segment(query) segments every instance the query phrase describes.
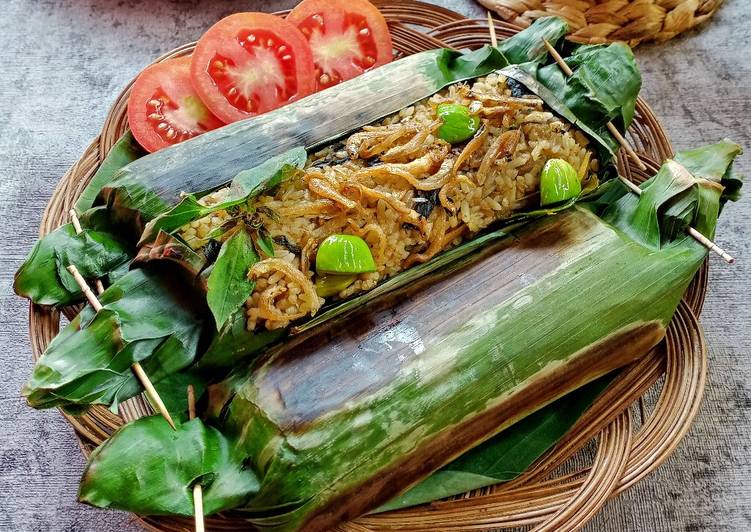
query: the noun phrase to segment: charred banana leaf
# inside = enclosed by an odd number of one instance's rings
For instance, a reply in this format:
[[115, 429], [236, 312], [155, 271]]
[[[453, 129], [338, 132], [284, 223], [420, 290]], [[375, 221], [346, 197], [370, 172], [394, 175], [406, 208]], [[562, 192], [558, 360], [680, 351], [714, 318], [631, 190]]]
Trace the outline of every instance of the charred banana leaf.
[[641, 198], [617, 184], [602, 201], [526, 225], [511, 238], [483, 251], [476, 264], [440, 279], [427, 279], [397, 298], [382, 301], [346, 317], [347, 326], [335, 321], [290, 340], [256, 369], [229, 405], [226, 432], [236, 437], [262, 478], [260, 491], [247, 507], [255, 524], [277, 530], [323, 530], [377, 507], [472, 447], [565, 394], [642, 356], [661, 339], [682, 295], [706, 255], [706, 250], [683, 232], [664, 233], [665, 213], [680, 206], [680, 220], [709, 235], [714, 231], [723, 185], [701, 173], [718, 146], [709, 146], [692, 169], [698, 178], [674, 161], [668, 161], [654, 178], [644, 184]]

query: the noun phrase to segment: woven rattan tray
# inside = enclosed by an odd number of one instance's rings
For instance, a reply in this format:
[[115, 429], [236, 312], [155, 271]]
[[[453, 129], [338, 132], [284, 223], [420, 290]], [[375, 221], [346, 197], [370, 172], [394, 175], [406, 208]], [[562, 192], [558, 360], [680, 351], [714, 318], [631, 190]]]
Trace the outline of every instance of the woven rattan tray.
[[[584, 525], [610, 499], [630, 487], [662, 463], [681, 441], [698, 410], [705, 383], [707, 358], [702, 330], [696, 317], [701, 311], [707, 284], [706, 263], [690, 286], [668, 330], [666, 339], [641, 361], [625, 369], [621, 375], [564, 438], [524, 474], [513, 481], [468, 493], [461, 497], [412, 508], [364, 517], [339, 528], [350, 531], [401, 530], [483, 530], [507, 527], [535, 526], [542, 530], [572, 530]], [[446, 9], [419, 2], [394, 0], [377, 2], [389, 22], [395, 47], [401, 55], [438, 47], [477, 47], [489, 41], [487, 22], [467, 19]], [[63, 176], [45, 211], [40, 230], [42, 236], [67, 221], [67, 213], [111, 147], [127, 128], [126, 109], [129, 87], [116, 99], [101, 132], [75, 165]], [[648, 169], [646, 173], [631, 167], [622, 155], [618, 161], [621, 174], [637, 182], [654, 174], [662, 160], [674, 153], [665, 132], [647, 104], [639, 98], [629, 139]], [[120, 406], [121, 418], [98, 406], [81, 417], [65, 416], [74, 427], [85, 455], [126, 421], [151, 413], [143, 398], [137, 397]], [[60, 313], [31, 304], [29, 322], [33, 356], [37, 359], [60, 328]], [[141, 518], [148, 529], [171, 531], [192, 529], [192, 520], [166, 517]], [[231, 512], [206, 519], [209, 530], [247, 530], [247, 524]], [[500, 39], [514, 34], [520, 28], [498, 21], [495, 28]], [[194, 44], [185, 45], [158, 59], [189, 54]], [[641, 398], [648, 394], [653, 399], [651, 408], [645, 408]], [[76, 309], [67, 309], [65, 313], [71, 318]], [[594, 460], [587, 460], [595, 447]], [[587, 444], [590, 453], [580, 452]]]

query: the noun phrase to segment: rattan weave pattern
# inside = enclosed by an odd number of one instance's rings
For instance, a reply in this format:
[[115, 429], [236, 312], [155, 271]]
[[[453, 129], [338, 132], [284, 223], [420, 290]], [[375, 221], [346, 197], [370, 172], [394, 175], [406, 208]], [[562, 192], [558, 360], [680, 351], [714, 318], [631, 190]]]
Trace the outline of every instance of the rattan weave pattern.
[[[702, 331], [696, 317], [700, 313], [707, 285], [706, 263], [690, 286], [662, 344], [642, 360], [627, 368], [559, 443], [520, 477], [508, 483], [478, 490], [447, 501], [364, 517], [339, 527], [341, 531], [412, 530], [484, 530], [532, 525], [540, 530], [574, 530], [588, 521], [608, 499], [623, 491], [661, 464], [673, 451], [687, 431], [699, 408], [706, 377], [707, 354]], [[411, 0], [386, 0], [377, 2], [389, 22], [396, 50], [402, 55], [442, 46], [458, 48], [481, 46], [489, 41], [486, 20], [469, 20], [447, 9]], [[127, 128], [126, 109], [130, 86], [117, 97], [100, 134], [61, 179], [44, 213], [39, 233], [44, 235], [67, 221], [67, 213], [109, 150]], [[639, 98], [635, 120], [627, 136], [647, 167], [646, 173], [630, 165], [622, 153], [617, 161], [622, 174], [638, 183], [655, 172], [660, 162], [674, 153], [668, 137], [647, 104]], [[148, 414], [151, 409], [141, 396], [121, 404], [121, 417], [100, 406], [79, 417], [68, 416], [86, 454], [126, 421]], [[29, 322], [33, 356], [37, 359], [60, 328], [60, 313], [31, 304]], [[596, 458], [589, 467], [567, 474], [558, 474], [559, 467], [591, 441], [597, 442]], [[141, 520], [148, 529], [168, 531], [191, 530], [193, 520], [167, 517], [146, 517]], [[659, 385], [659, 400], [637, 429], [631, 415], [632, 405], [640, 403], [642, 395]], [[230, 512], [206, 519], [209, 530], [247, 530], [247, 522]], [[499, 39], [513, 35], [520, 28], [504, 22], [495, 23]], [[191, 52], [193, 44], [184, 45], [161, 57], [157, 61]], [[69, 318], [77, 309], [65, 309]]]
[[665, 41], [702, 23], [711, 17], [720, 6], [723, 0], [478, 0], [479, 3], [491, 10], [506, 21], [524, 26], [543, 16], [554, 15], [564, 18], [568, 21], [571, 31], [571, 38], [579, 42], [596, 43], [623, 41], [634, 47], [644, 41]]

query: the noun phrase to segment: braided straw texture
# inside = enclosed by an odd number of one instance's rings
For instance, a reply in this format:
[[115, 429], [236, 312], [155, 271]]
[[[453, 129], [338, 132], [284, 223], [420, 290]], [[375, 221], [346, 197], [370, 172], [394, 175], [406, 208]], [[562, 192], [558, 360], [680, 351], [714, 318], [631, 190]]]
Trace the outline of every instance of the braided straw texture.
[[[559, 443], [518, 478], [510, 482], [478, 490], [447, 500], [407, 509], [363, 517], [339, 527], [339, 531], [358, 532], [386, 530], [435, 531], [484, 530], [523, 526], [552, 531], [574, 530], [585, 524], [608, 500], [631, 486], [664, 462], [683, 438], [698, 410], [705, 384], [708, 359], [702, 331], [696, 316], [700, 313], [707, 285], [706, 263], [691, 284], [670, 326], [665, 340], [642, 360], [627, 368]], [[376, 1], [389, 22], [395, 47], [402, 56], [437, 47], [478, 47], [488, 42], [488, 26], [485, 20], [469, 20], [452, 11], [412, 0]], [[126, 109], [130, 86], [117, 97], [100, 133], [73, 167], [62, 177], [43, 215], [40, 236], [67, 222], [67, 213], [109, 150], [127, 128]], [[661, 161], [674, 153], [665, 132], [647, 104], [639, 98], [635, 119], [627, 137], [648, 169], [645, 173], [632, 166], [622, 152], [617, 163], [621, 174], [639, 183], [656, 172]], [[87, 455], [125, 422], [152, 413], [142, 395], [121, 405], [119, 417], [100, 405], [77, 417], [63, 414], [75, 429], [83, 453]], [[31, 304], [29, 320], [33, 358], [38, 359], [60, 328], [60, 313]], [[193, 529], [192, 519], [165, 517], [142, 517], [141, 521], [149, 530], [182, 531]], [[233, 531], [249, 529], [239, 515], [229, 512], [207, 518], [207, 529]], [[521, 29], [505, 22], [495, 22], [499, 39], [513, 35]], [[190, 53], [193, 43], [169, 52], [157, 61]], [[593, 462], [582, 449], [585, 445], [597, 447]], [[642, 396], [657, 397], [650, 408], [644, 407]], [[70, 318], [79, 310], [71, 307], [63, 312]]]
[[525, 27], [538, 18], [550, 15], [556, 15], [566, 19], [571, 27], [571, 40], [595, 44], [616, 41], [625, 41], [631, 46], [635, 46], [644, 41], [666, 41], [685, 31], [690, 29], [710, 18], [719, 7], [723, 0], [476, 0], [482, 5], [498, 14], [504, 20]]

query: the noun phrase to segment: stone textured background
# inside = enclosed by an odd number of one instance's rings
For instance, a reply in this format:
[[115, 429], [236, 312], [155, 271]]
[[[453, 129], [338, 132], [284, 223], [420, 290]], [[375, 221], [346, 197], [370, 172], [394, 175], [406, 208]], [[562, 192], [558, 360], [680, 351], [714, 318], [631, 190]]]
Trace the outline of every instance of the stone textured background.
[[[31, 368], [26, 303], [12, 294], [12, 275], [36, 239], [41, 212], [58, 180], [97, 133], [113, 97], [150, 59], [197, 37], [216, 20], [235, 11], [290, 8], [294, 1], [62, 0], [3, 0], [0, 10], [0, 219], [5, 228], [0, 267], [0, 531], [66, 531], [141, 530], [131, 517], [122, 513], [96, 510], [75, 503], [75, 491], [84, 464], [71, 428], [56, 411], [37, 412], [26, 407], [18, 393]], [[644, 481], [610, 504], [586, 527], [593, 531], [662, 531], [751, 530], [751, 303], [750, 190], [745, 198], [727, 208], [716, 241], [739, 258], [737, 265], [728, 266], [712, 256], [710, 291], [702, 318], [710, 350], [710, 373], [704, 404], [692, 430], [669, 461]], [[748, 52], [751, 41], [751, 1], [727, 0], [714, 19], [702, 28], [662, 45], [644, 45], [637, 50], [644, 78], [644, 95], [663, 122], [679, 150], [728, 136], [751, 151], [751, 59]], [[471, 0], [444, 0], [436, 2], [468, 15], [480, 16], [484, 14]], [[738, 161], [738, 169], [748, 175], [751, 165], [747, 154]]]

